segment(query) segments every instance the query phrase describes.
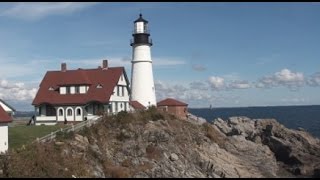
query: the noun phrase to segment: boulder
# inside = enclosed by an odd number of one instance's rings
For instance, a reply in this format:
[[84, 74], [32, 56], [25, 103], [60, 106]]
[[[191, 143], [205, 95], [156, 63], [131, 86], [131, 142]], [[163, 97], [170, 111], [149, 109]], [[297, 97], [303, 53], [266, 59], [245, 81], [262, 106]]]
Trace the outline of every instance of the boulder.
[[178, 155], [174, 153], [173, 152], [170, 156], [170, 160], [173, 161], [175, 161], [179, 159]]

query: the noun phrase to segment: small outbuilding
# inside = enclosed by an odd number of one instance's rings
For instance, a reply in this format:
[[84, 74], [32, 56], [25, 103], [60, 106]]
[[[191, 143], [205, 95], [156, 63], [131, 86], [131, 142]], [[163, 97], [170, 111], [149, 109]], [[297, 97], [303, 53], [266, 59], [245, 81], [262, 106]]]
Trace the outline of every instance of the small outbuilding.
[[12, 122], [12, 118], [4, 109], [0, 104], [0, 154], [3, 153], [5, 153], [8, 149], [8, 123]]
[[185, 103], [171, 98], [167, 98], [157, 103], [157, 106], [158, 110], [165, 112], [167, 112], [176, 116], [182, 119], [186, 119], [187, 118], [188, 110], [187, 112], [188, 104]]

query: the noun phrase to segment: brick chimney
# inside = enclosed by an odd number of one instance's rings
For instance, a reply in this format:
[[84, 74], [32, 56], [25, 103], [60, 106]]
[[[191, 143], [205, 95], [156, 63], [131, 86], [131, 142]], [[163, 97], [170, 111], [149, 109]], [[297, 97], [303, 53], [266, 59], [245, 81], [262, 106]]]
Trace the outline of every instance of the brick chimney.
[[103, 60], [103, 69], [108, 69], [108, 60]]
[[66, 63], [61, 63], [61, 70], [62, 72], [66, 72], [67, 68], [67, 67]]

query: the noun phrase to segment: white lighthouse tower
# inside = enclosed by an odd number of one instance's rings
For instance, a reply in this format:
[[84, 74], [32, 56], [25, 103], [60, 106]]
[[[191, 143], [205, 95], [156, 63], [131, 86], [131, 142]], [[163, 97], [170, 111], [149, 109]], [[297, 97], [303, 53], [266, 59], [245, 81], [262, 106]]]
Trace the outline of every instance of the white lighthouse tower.
[[156, 106], [155, 88], [154, 84], [153, 75], [151, 55], [151, 49], [152, 43], [151, 38], [149, 41], [149, 36], [150, 36], [148, 28], [148, 21], [142, 18], [142, 13], [140, 16], [134, 23], [133, 40], [131, 40], [131, 45], [133, 49], [132, 55], [131, 88], [131, 100], [139, 102], [146, 107], [152, 106], [152, 105]]

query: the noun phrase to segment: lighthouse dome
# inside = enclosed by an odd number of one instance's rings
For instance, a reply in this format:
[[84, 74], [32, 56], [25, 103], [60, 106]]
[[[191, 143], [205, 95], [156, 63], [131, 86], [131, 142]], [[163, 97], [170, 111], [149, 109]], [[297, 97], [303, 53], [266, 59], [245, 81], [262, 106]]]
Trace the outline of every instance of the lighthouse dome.
[[148, 21], [142, 18], [142, 14], [140, 12], [139, 17], [138, 19], [134, 21], [134, 23], [139, 22], [140, 22], [148, 23]]

